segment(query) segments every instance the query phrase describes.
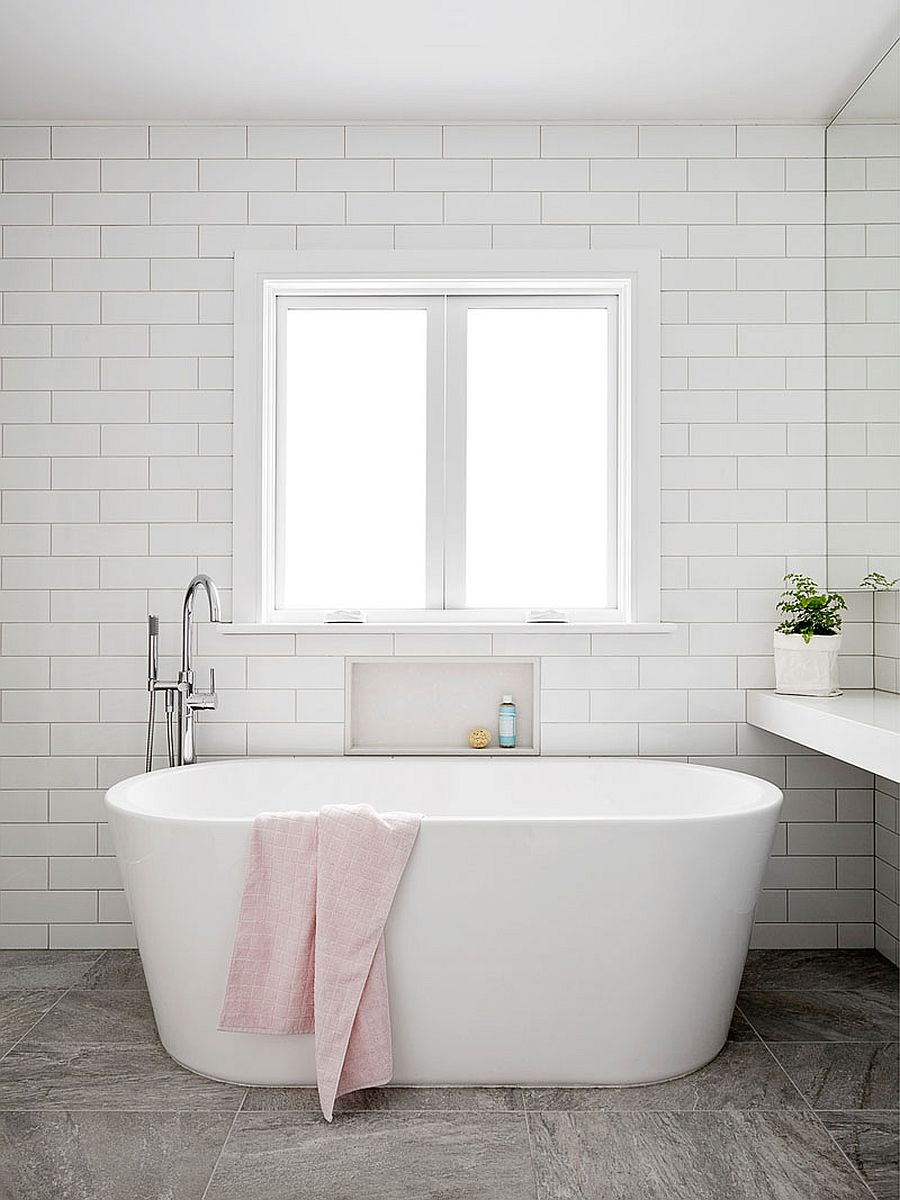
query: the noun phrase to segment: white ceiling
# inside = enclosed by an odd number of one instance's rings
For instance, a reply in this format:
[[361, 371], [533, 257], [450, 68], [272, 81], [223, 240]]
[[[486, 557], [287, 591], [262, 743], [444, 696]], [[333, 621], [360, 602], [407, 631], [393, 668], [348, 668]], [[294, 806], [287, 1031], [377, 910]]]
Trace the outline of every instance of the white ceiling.
[[220, 119], [495, 120], [511, 119], [606, 120], [828, 119], [834, 115], [897, 35], [898, 0], [563, 0], [236, 0], [0, 0], [0, 119]]

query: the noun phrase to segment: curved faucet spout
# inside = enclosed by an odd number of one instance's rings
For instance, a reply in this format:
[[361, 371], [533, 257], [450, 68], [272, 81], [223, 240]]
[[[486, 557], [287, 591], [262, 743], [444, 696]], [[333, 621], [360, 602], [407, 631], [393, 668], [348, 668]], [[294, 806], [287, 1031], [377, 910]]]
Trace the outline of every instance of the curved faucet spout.
[[207, 574], [198, 574], [191, 581], [186, 591], [183, 606], [182, 645], [182, 671], [186, 673], [191, 671], [191, 634], [194, 599], [198, 591], [204, 591], [208, 602], [210, 621], [221, 622], [221, 606], [219, 592], [213, 580]]
[[218, 701], [215, 686], [215, 671], [210, 667], [208, 691], [195, 690], [192, 663], [192, 637], [194, 600], [199, 591], [205, 592], [211, 622], [222, 621], [220, 594], [210, 576], [200, 573], [190, 581], [183, 600], [181, 668], [175, 680], [162, 681], [158, 679], [158, 653], [157, 646], [159, 619], [155, 616], [149, 616], [148, 684], [150, 695], [146, 757], [146, 770], [152, 769], [153, 734], [156, 692], [161, 691], [165, 693], [169, 758], [169, 766], [183, 766], [195, 763], [194, 728], [195, 712], [216, 709]]
[[209, 609], [210, 621], [221, 622], [221, 607], [218, 588], [207, 574], [198, 574], [191, 581], [184, 596], [182, 635], [182, 668], [179, 673], [176, 700], [179, 735], [177, 762], [181, 765], [189, 765], [195, 762], [194, 729], [194, 710], [212, 709], [216, 707], [217, 701], [215, 690], [214, 671], [210, 670], [209, 692], [198, 692], [194, 689], [192, 665], [192, 631], [194, 598], [199, 591], [205, 592]]

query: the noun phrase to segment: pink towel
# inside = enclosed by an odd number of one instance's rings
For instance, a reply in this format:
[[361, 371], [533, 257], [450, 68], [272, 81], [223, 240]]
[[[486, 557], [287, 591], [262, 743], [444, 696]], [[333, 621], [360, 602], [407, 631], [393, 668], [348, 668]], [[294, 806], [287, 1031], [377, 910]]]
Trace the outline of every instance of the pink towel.
[[378, 814], [368, 806], [326, 806], [318, 813], [261, 814], [254, 819], [239, 920], [219, 1028], [231, 1032], [316, 1035], [317, 1080], [323, 1116], [330, 1122], [336, 1097], [358, 1089], [386, 1084], [392, 1076], [391, 1036], [383, 931], [398, 885], [419, 830], [421, 816], [410, 814]]

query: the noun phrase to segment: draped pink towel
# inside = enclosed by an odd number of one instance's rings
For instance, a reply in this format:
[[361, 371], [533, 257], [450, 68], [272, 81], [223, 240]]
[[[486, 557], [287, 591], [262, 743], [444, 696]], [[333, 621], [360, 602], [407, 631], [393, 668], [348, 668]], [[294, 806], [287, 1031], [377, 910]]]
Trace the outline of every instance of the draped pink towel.
[[379, 814], [367, 805], [323, 807], [319, 813], [260, 814], [253, 822], [240, 914], [219, 1028], [226, 1031], [279, 1034], [315, 1034], [317, 1080], [323, 1116], [331, 1121], [335, 1098], [354, 1090], [386, 1084], [392, 1076], [392, 1051], [383, 931], [397, 888], [418, 833], [421, 816], [401, 813]]

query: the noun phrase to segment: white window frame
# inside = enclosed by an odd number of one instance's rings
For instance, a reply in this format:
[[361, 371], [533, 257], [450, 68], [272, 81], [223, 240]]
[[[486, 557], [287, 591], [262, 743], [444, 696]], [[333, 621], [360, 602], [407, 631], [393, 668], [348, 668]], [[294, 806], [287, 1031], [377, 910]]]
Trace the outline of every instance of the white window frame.
[[[347, 632], [431, 627], [476, 629], [643, 631], [666, 628], [659, 624], [659, 254], [657, 249], [640, 249], [547, 253], [479, 252], [239, 252], [235, 254], [235, 325], [233, 630]], [[520, 297], [527, 305], [545, 296], [590, 298], [594, 305], [611, 299], [617, 311], [616, 403], [612, 405], [618, 451], [616, 488], [617, 604], [607, 609], [569, 611], [567, 625], [526, 624], [527, 610], [483, 610], [443, 607], [460, 601], [459, 586], [464, 570], [464, 499], [445, 484], [462, 479], [458, 458], [465, 455], [465, 405], [448, 404], [447, 453], [457, 458], [452, 476], [445, 480], [443, 463], [428, 461], [427, 519], [431, 536], [441, 525], [443, 537], [429, 536], [426, 597], [430, 608], [373, 612], [364, 625], [326, 624], [324, 613], [277, 608], [278, 447], [279, 389], [285, 338], [278, 336], [288, 306], [304, 306], [324, 296], [358, 303], [358, 298], [435, 298], [427, 303], [444, 303], [443, 297]], [[443, 346], [429, 346], [429, 393], [444, 392]], [[428, 422], [445, 419], [442, 405], [429, 404]], [[453, 561], [448, 572], [434, 550], [439, 544]], [[447, 391], [462, 386], [448, 370]], [[429, 456], [432, 448], [441, 440], [429, 437]]]

